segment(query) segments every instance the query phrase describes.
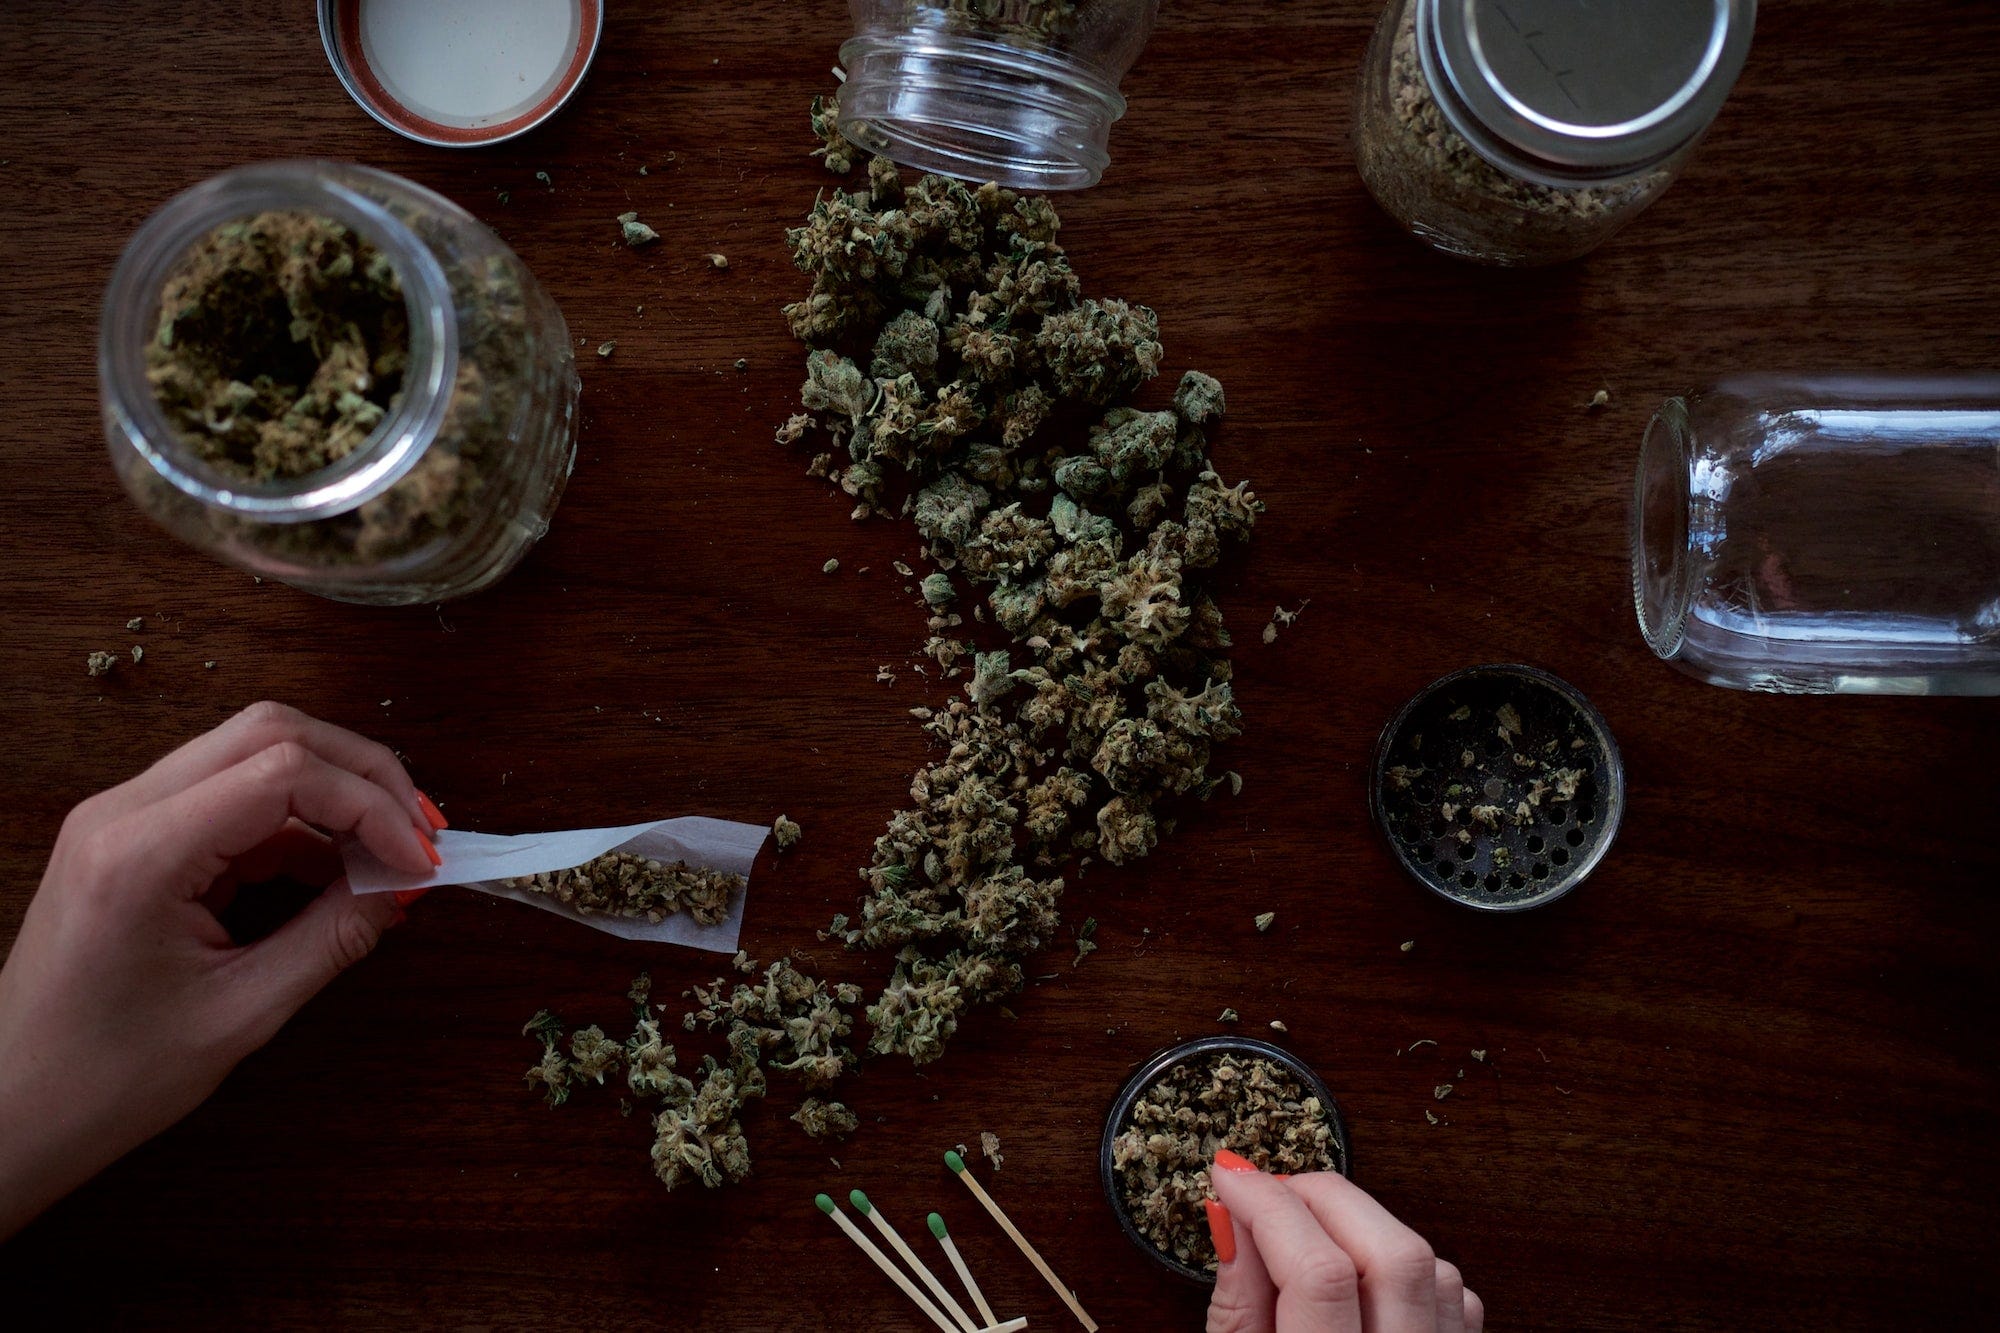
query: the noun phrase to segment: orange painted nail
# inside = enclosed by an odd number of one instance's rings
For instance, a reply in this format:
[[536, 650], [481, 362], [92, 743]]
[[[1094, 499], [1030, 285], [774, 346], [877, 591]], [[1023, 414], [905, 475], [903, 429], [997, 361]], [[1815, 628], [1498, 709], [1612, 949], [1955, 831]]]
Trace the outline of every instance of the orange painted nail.
[[434, 867], [441, 866], [442, 859], [433, 842], [429, 836], [419, 833], [419, 838], [428, 857]]
[[1214, 1157], [1214, 1164], [1222, 1169], [1234, 1172], [1253, 1172], [1258, 1169], [1248, 1160], [1228, 1149], [1218, 1149]]
[[430, 886], [408, 890], [397, 891], [392, 895], [399, 908], [406, 907], [419, 899], [430, 891]]
[[1227, 1264], [1233, 1262], [1236, 1256], [1236, 1245], [1231, 1217], [1226, 1207], [1216, 1200], [1204, 1200], [1213, 1245], [1220, 1263]]
[[422, 791], [417, 791], [417, 797], [420, 808], [434, 831], [449, 828], [449, 822], [431, 798]]

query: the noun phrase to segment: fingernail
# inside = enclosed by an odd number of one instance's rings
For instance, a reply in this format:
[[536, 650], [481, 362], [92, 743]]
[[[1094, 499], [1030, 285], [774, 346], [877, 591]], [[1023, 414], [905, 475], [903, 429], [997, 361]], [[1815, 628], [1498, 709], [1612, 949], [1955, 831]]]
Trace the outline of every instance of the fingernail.
[[431, 838], [427, 835], [420, 833], [418, 835], [431, 864], [435, 867], [441, 866], [442, 859]]
[[1258, 1169], [1245, 1158], [1228, 1149], [1218, 1149], [1214, 1156], [1214, 1164], [1222, 1169], [1234, 1172], [1254, 1172]]
[[420, 790], [417, 793], [418, 803], [425, 817], [434, 831], [449, 828], [449, 822], [438, 807], [429, 796]]
[[399, 908], [406, 907], [419, 899], [430, 891], [430, 886], [394, 892], [393, 897]]
[[1231, 1217], [1226, 1207], [1218, 1201], [1204, 1200], [1211, 1237], [1220, 1264], [1232, 1263], [1236, 1256], [1236, 1245]]

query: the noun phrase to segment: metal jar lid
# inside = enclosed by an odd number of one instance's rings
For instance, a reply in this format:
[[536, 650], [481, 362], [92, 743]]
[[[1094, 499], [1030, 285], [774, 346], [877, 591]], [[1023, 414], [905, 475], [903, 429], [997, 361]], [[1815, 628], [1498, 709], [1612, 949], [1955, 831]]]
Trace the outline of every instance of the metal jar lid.
[[425, 144], [450, 147], [484, 146], [523, 135], [556, 114], [579, 87], [596, 53], [603, 29], [603, 0], [318, 0], [319, 25], [326, 53], [344, 88], [369, 115], [393, 131]]
[[1488, 160], [1516, 175], [1559, 186], [1635, 173], [1657, 164], [1701, 134], [1720, 110], [1747, 59], [1757, 0], [1416, 0], [1416, 41], [1425, 77], [1446, 119]]

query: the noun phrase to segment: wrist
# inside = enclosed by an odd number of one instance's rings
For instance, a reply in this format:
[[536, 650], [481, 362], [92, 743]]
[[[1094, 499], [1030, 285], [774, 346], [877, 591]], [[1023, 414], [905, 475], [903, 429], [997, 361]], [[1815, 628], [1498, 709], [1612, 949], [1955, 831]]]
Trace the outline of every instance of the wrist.
[[5, 968], [0, 970], [0, 1243], [11, 1237], [51, 1205], [106, 1166], [130, 1146], [121, 1142], [100, 1098], [90, 1097], [80, 1084], [75, 1052], [33, 1040], [33, 1016], [24, 1012]]

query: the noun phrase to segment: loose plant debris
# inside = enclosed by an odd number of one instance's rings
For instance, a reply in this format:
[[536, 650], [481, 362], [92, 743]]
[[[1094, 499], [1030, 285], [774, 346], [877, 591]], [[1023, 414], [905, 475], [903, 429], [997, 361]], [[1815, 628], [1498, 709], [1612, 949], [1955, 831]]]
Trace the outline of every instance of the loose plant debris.
[[107, 676], [119, 665], [122, 659], [118, 654], [102, 651], [95, 651], [88, 654], [86, 661], [86, 668], [88, 676], [95, 678]]
[[1257, 915], [1254, 920], [1254, 924], [1259, 933], [1268, 932], [1275, 920], [1276, 912], [1266, 912]]
[[1265, 1171], [1292, 1174], [1339, 1169], [1340, 1151], [1327, 1109], [1288, 1069], [1266, 1058], [1221, 1052], [1173, 1065], [1140, 1094], [1113, 1144], [1113, 1170], [1118, 1198], [1140, 1234], [1157, 1249], [1193, 1267], [1214, 1270], [1216, 1261], [1202, 1202], [1213, 1197], [1209, 1168], [1217, 1149], [1231, 1149]]
[[726, 918], [732, 898], [745, 886], [742, 875], [674, 862], [669, 863], [627, 852], [612, 851], [575, 867], [502, 881], [509, 887], [545, 895], [585, 915], [602, 914], [644, 919], [656, 923], [677, 912], [686, 911], [700, 924], [715, 925]]
[[660, 240], [659, 233], [640, 220], [637, 211], [628, 211], [617, 216], [616, 220], [621, 228], [622, 239], [630, 247], [635, 249]]
[[823, 1100], [817, 1097], [808, 1097], [790, 1119], [799, 1124], [807, 1135], [816, 1140], [846, 1137], [858, 1128], [858, 1117], [842, 1103]]
[[982, 1132], [980, 1136], [981, 1150], [996, 1172], [1001, 1169], [1004, 1159], [1000, 1149], [1000, 1141], [997, 1134], [990, 1132]]
[[781, 853], [792, 848], [803, 838], [802, 825], [781, 814], [773, 823], [773, 838], [777, 850]]

